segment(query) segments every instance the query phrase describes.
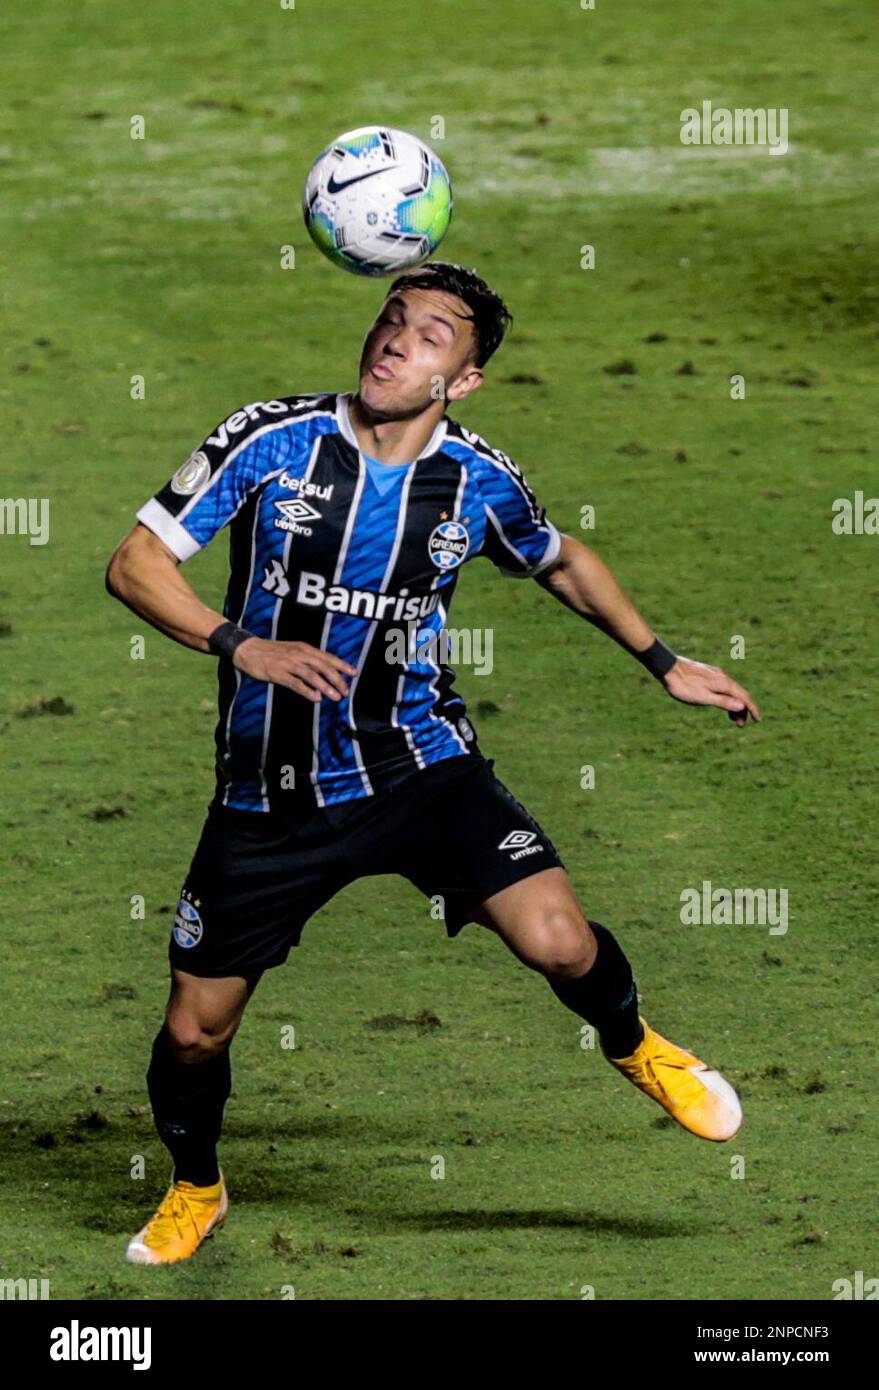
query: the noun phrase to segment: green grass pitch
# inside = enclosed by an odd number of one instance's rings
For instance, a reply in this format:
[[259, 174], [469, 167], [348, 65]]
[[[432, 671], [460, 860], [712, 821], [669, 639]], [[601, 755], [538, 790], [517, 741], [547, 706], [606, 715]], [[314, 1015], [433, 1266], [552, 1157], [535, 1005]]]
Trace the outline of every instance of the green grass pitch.
[[[866, 1219], [874, 1151], [875, 829], [876, 536], [833, 534], [833, 500], [875, 490], [876, 134], [868, 119], [877, 83], [869, 0], [697, 3], [443, 0], [411, 7], [356, 0], [117, 5], [19, 7], [1, 26], [10, 65], [0, 147], [5, 285], [2, 496], [51, 499], [50, 543], [0, 536], [2, 1036], [0, 1278], [49, 1277], [53, 1298], [229, 1299], [435, 1299], [614, 1299], [831, 1298], [834, 1279], [879, 1273]], [[437, 115], [457, 202], [442, 256], [475, 266], [509, 298], [517, 327], [459, 418], [519, 460], [556, 523], [596, 546], [658, 631], [679, 651], [727, 666], [762, 702], [765, 724], [739, 732], [721, 714], [677, 706], [619, 650], [538, 590], [471, 565], [460, 586], [452, 625], [494, 628], [495, 672], [459, 675], [484, 751], [557, 842], [588, 912], [617, 932], [632, 958], [649, 1020], [726, 1072], [742, 1092], [747, 1122], [731, 1146], [703, 1145], [679, 1131], [580, 1042], [579, 1021], [478, 927], [451, 943], [410, 885], [382, 878], [351, 887], [312, 922], [287, 967], [264, 977], [232, 1052], [235, 1081], [222, 1152], [233, 1204], [227, 1229], [187, 1266], [158, 1271], [125, 1265], [123, 1248], [164, 1189], [169, 1165], [151, 1127], [142, 1075], [165, 998], [168, 922], [212, 789], [214, 665], [154, 634], [103, 595], [103, 566], [139, 506], [222, 416], [249, 399], [353, 386], [358, 349], [382, 287], [335, 270], [310, 246], [298, 213], [298, 191], [311, 158], [337, 132], [380, 121], [429, 137]], [[791, 150], [681, 146], [679, 113], [701, 103], [789, 110]], [[789, 889], [789, 930], [681, 924], [679, 893], [708, 878], [716, 885]], [[198, 590], [219, 603], [227, 557], [222, 539], [186, 570]], [[582, 506], [595, 507], [595, 530], [579, 530]], [[145, 660], [129, 656], [135, 634], [146, 635]], [[295, 246], [295, 270], [281, 269], [282, 246]]]

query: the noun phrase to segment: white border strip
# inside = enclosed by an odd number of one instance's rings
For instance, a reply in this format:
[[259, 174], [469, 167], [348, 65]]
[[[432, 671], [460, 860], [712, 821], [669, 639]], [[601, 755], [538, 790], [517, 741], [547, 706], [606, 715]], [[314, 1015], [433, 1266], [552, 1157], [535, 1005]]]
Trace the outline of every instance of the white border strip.
[[181, 563], [189, 559], [199, 551], [202, 547], [176, 519], [163, 506], [154, 496], [138, 510], [135, 518], [149, 529], [170, 549]]
[[[358, 673], [353, 679], [349, 688], [348, 721], [353, 737], [358, 765], [360, 769], [364, 787], [369, 795], [373, 792], [370, 780], [362, 761], [362, 755], [359, 744], [354, 716], [354, 699], [356, 690], [378, 623], [376, 619], [371, 623], [358, 659]], [[407, 514], [409, 493], [416, 470], [412, 468], [407, 473], [401, 491], [395, 536], [379, 591], [383, 595], [386, 591], [401, 547]]]
[[[265, 766], [270, 736], [273, 705], [274, 684], [269, 681], [264, 716], [263, 736], [259, 768], [263, 809], [270, 810], [270, 802], [265, 774]], [[306, 484], [310, 479], [318, 458], [324, 435], [318, 435], [314, 442], [307, 466], [301, 481]], [[285, 596], [277, 596], [275, 602], [272, 617], [270, 640], [277, 641], [277, 629]], [[282, 564], [285, 576], [289, 569], [290, 552], [293, 540], [293, 532], [287, 532], [284, 542]]]
[[[358, 480], [354, 491], [334, 574], [333, 585], [339, 584], [342, 573], [366, 479], [366, 467], [358, 451]], [[313, 759], [310, 777], [318, 805], [322, 808], [326, 803], [317, 780], [319, 773], [320, 721], [321, 701], [314, 704], [313, 725]], [[326, 652], [329, 634], [334, 614], [328, 611], [325, 620], [319, 645], [322, 651]]]

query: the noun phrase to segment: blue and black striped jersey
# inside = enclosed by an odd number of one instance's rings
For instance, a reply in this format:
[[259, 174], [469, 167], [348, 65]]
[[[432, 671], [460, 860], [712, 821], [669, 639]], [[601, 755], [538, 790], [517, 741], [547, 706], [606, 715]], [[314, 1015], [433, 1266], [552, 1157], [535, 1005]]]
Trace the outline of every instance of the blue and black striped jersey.
[[[417, 460], [405, 466], [380, 465], [361, 454], [348, 414], [349, 395], [299, 395], [247, 405], [226, 418], [137, 516], [184, 562], [229, 524], [232, 568], [223, 612], [260, 638], [306, 642], [346, 660], [357, 669], [346, 698], [312, 704], [289, 689], [249, 678], [224, 659], [219, 661], [218, 796], [229, 807], [255, 811], [331, 804], [368, 796], [394, 785], [405, 775], [443, 759], [470, 754], [475, 738], [449, 666], [435, 659], [462, 563], [482, 554], [511, 576], [535, 575], [556, 558], [561, 540], [513, 460], [446, 416]], [[396, 645], [397, 660], [389, 660], [389, 633], [403, 629], [418, 640]]]

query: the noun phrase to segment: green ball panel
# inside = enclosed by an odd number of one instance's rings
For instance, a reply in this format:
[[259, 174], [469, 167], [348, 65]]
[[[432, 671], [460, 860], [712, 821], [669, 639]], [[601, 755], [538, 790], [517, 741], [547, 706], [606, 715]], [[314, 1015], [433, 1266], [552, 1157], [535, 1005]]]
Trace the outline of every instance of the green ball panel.
[[448, 179], [443, 170], [435, 165], [433, 169], [430, 185], [426, 192], [401, 202], [398, 209], [398, 219], [401, 230], [426, 236], [434, 249], [445, 233], [449, 224], [452, 206], [451, 191]]

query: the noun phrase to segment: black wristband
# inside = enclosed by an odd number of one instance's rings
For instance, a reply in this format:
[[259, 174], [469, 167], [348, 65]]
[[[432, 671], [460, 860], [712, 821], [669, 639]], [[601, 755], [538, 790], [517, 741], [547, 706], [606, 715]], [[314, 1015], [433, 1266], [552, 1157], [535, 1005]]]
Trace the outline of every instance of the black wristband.
[[655, 638], [651, 646], [640, 652], [633, 653], [636, 659], [657, 679], [662, 680], [679, 658], [660, 639]]
[[231, 622], [227, 621], [219, 625], [210, 635], [208, 639], [209, 651], [215, 655], [225, 657], [231, 661], [236, 650], [240, 645], [254, 635], [245, 629]]

